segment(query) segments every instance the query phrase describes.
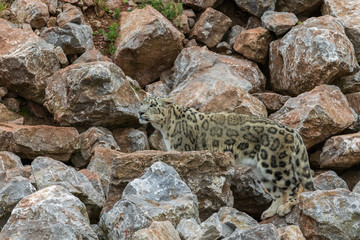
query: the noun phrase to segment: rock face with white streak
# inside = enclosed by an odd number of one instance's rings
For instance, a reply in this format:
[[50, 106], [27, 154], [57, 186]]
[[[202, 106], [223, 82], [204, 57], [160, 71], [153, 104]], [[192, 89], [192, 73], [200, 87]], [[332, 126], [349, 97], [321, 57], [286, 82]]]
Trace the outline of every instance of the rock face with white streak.
[[328, 16], [321, 16], [323, 17], [311, 18], [301, 24], [291, 29], [282, 39], [274, 41], [270, 44], [270, 61], [269, 65], [271, 78], [270, 83], [272, 89], [281, 93], [294, 96], [312, 89], [316, 86], [323, 84], [327, 84], [337, 78], [353, 74], [358, 70], [359, 66], [357, 62], [353, 45], [347, 37], [340, 21], [335, 18]]

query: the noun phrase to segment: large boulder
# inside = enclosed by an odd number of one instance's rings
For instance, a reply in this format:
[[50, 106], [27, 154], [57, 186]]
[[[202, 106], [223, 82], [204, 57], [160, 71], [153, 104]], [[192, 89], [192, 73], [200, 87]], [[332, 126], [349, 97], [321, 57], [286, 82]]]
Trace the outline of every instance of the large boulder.
[[289, 99], [280, 110], [269, 116], [271, 118], [295, 129], [299, 132], [303, 139], [307, 148], [309, 148], [327, 139], [327, 138], [344, 130], [350, 126], [355, 122], [355, 118], [346, 98], [342, 93], [338, 87], [330, 85], [322, 85], [313, 89], [312, 91], [301, 94], [294, 98]]
[[17, 19], [20, 23], [28, 23], [32, 26], [31, 27], [39, 29], [46, 26], [49, 18], [49, 13], [47, 5], [40, 0], [15, 0], [11, 6], [11, 10], [15, 15]]
[[68, 161], [75, 150], [79, 149], [79, 133], [75, 128], [59, 127], [55, 127], [43, 125], [35, 126], [31, 126], [8, 124], [0, 124], [0, 151], [9, 151], [17, 154], [22, 158], [29, 159], [33, 159], [39, 156], [48, 156], [64, 162]]
[[18, 28], [14, 25], [1, 18], [0, 19], [0, 35], [2, 40], [0, 42], [0, 87], [6, 87], [11, 91], [27, 99], [40, 103], [42, 103], [43, 100], [48, 77], [60, 68], [60, 64], [57, 56], [54, 51], [54, 46], [45, 42], [44, 40], [40, 38], [32, 31]]
[[321, 84], [327, 84], [337, 78], [355, 73], [359, 68], [356, 58], [353, 45], [347, 37], [340, 21], [335, 18], [328, 16], [313, 18], [308, 19], [300, 25], [293, 28], [280, 40], [274, 41], [270, 44], [270, 84], [273, 90], [277, 91], [284, 94], [295, 95], [308, 91]]
[[140, 86], [144, 87], [148, 84], [156, 80], [164, 70], [171, 68], [176, 57], [182, 49], [182, 41], [184, 38], [183, 34], [174, 27], [170, 21], [166, 19], [163, 15], [150, 6], [140, 9], [136, 9], [130, 13], [122, 14], [120, 21], [120, 35], [116, 42], [116, 50], [113, 56], [114, 63], [120, 67], [127, 75], [139, 82]]
[[217, 54], [204, 47], [203, 48], [195, 46], [184, 49], [177, 58], [174, 64], [174, 71], [173, 75], [174, 81], [174, 86], [173, 90], [170, 94], [179, 105], [190, 106], [197, 108], [201, 107], [210, 101], [216, 96], [230, 90], [239, 89], [252, 92], [260, 92], [264, 91], [265, 87], [266, 78], [255, 63], [243, 58], [239, 58]]
[[323, 1], [321, 0], [276, 0], [275, 10], [279, 12], [290, 12], [296, 14], [308, 14], [317, 10], [320, 5], [321, 5]]
[[92, 62], [88, 63], [83, 63], [72, 65], [57, 72], [52, 76], [46, 89], [46, 96], [45, 105], [50, 112], [54, 115], [54, 119], [62, 125], [75, 125], [83, 127], [99, 126], [108, 127], [112, 127], [126, 125], [138, 125], [137, 114], [139, 105], [142, 98], [142, 89], [138, 90], [131, 82], [130, 78], [126, 76], [120, 68], [114, 64], [109, 62]]

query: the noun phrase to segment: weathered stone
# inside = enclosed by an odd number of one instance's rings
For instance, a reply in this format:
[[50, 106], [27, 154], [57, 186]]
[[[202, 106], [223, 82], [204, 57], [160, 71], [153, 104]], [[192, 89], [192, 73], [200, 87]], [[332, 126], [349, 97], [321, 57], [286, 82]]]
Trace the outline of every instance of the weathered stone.
[[79, 54], [83, 53], [87, 50], [94, 48], [92, 37], [93, 32], [91, 27], [87, 25], [80, 25], [73, 23], [69, 22], [62, 26], [58, 27], [49, 28], [41, 32], [40, 36], [47, 42], [56, 46], [60, 46], [64, 51], [65, 55]]
[[216, 96], [211, 100], [199, 109], [200, 112], [221, 112], [219, 111], [232, 112], [242, 114], [253, 115], [267, 117], [267, 113], [266, 108], [262, 102], [248, 93], [240, 89], [236, 89], [232, 90], [228, 90], [221, 94]]
[[23, 167], [20, 157], [11, 152], [5, 151], [0, 151], [0, 172], [3, 171], [5, 171], [14, 168], [19, 168]]
[[54, 119], [62, 125], [73, 125], [83, 127], [100, 126], [107, 127], [111, 127], [131, 125], [138, 125], [137, 117], [138, 109], [142, 96], [142, 90], [138, 91], [132, 87], [128, 77], [115, 64], [107, 62], [91, 62], [89, 63], [83, 63], [69, 66], [55, 73], [52, 77], [46, 89], [46, 96], [45, 105], [48, 109], [54, 115]]
[[295, 14], [299, 14], [301, 13], [305, 14], [307, 13], [314, 12], [321, 5], [323, 1], [321, 0], [277, 0], [276, 3], [275, 10], [279, 12], [291, 12]]
[[10, 124], [0, 124], [0, 151], [9, 151], [18, 155], [22, 158], [33, 159], [39, 156], [46, 156], [54, 158], [61, 161], [68, 161], [75, 150], [79, 148], [79, 132], [74, 128], [44, 126], [26, 126]]
[[33, 187], [29, 180], [23, 177], [19, 176], [20, 177], [14, 177], [4, 186], [2, 188], [0, 183], [0, 230], [9, 218], [11, 212], [15, 206], [20, 200], [28, 195], [33, 193], [37, 190]]
[[354, 192], [352, 193], [355, 193], [360, 194], [360, 180], [354, 187], [352, 191]]
[[222, 235], [222, 227], [217, 215], [217, 213], [215, 213], [207, 219], [203, 222], [202, 222], [200, 226], [201, 230], [200, 238], [198, 239], [205, 240], [219, 239]]
[[234, 177], [231, 188], [234, 196], [234, 207], [240, 211], [245, 212], [250, 215], [256, 218], [260, 218], [261, 214], [269, 207], [272, 200], [271, 196], [265, 192], [263, 186], [259, 181], [257, 176], [251, 167], [241, 166], [236, 166]]
[[222, 0], [199, 0], [201, 1], [195, 0], [184, 0], [183, 2], [184, 6], [191, 7], [189, 8], [194, 9], [198, 11], [202, 11], [208, 8], [214, 8], [221, 4], [224, 1]]
[[306, 240], [301, 231], [299, 227], [295, 225], [292, 225], [288, 226], [277, 229], [277, 231], [281, 239], [282, 240]]
[[228, 54], [232, 53], [232, 49], [228, 43], [223, 41], [219, 43], [218, 43], [214, 49], [214, 51], [221, 53], [226, 53], [224, 54], [230, 53]]
[[360, 235], [360, 221], [358, 216], [360, 215], [360, 195], [344, 189], [338, 189], [334, 190], [320, 191], [302, 193], [299, 198], [299, 206], [302, 211], [300, 223], [300, 228], [306, 239], [338, 239], [344, 240], [357, 239]]
[[69, 65], [69, 62], [66, 56], [66, 55], [63, 50], [60, 46], [56, 46], [58, 47], [55, 47], [54, 51], [58, 58], [61, 65], [61, 67], [65, 67]]
[[325, 0], [322, 6], [321, 11], [323, 15], [330, 15], [339, 19], [343, 25], [345, 29], [346, 34], [352, 43], [353, 43], [357, 59], [360, 63], [360, 2], [352, 0]]
[[355, 165], [355, 167], [345, 170], [344, 172], [339, 175], [346, 183], [350, 190], [352, 190], [355, 186], [360, 180], [360, 169], [358, 169]]
[[51, 239], [65, 240], [74, 239], [84, 239], [93, 240], [98, 239], [96, 235], [91, 228], [84, 204], [77, 198], [68, 192], [64, 187], [54, 185], [36, 192], [22, 199], [15, 207], [9, 219], [0, 234], [0, 239], [5, 239], [20, 240], [27, 239], [38, 240], [46, 238]]
[[111, 59], [110, 59], [104, 55], [101, 54], [99, 50], [95, 49], [90, 49], [92, 50], [88, 50], [85, 52], [73, 62], [73, 64], [82, 63], [92, 62], [99, 61], [103, 61], [112, 62]]
[[349, 190], [349, 189], [345, 181], [341, 178], [333, 171], [327, 171], [318, 175], [313, 178], [314, 186], [315, 184], [316, 189], [321, 190], [330, 190], [339, 188], [343, 188]]
[[262, 23], [260, 19], [256, 17], [252, 16], [251, 15], [248, 19], [245, 29], [248, 30], [248, 29], [252, 29], [260, 27], [262, 27]]
[[233, 206], [233, 197], [230, 188], [232, 173], [228, 170], [232, 165], [234, 160], [228, 154], [218, 152], [214, 153], [209, 151], [179, 152], [173, 151], [169, 152], [153, 151], [143, 151], [132, 153], [118, 155], [114, 160], [111, 169], [111, 180], [109, 192], [109, 197], [111, 201], [107, 201], [106, 205], [120, 198], [124, 188], [128, 182], [143, 175], [146, 168], [158, 161], [164, 162], [174, 167], [181, 177], [188, 185], [194, 194], [198, 197], [199, 203], [200, 219], [206, 219], [223, 206]]
[[119, 129], [121, 128], [112, 130], [112, 134], [113, 134], [115, 140], [120, 147], [121, 151], [127, 153], [138, 151], [147, 150], [151, 149], [150, 148], [148, 141], [147, 135], [142, 131], [135, 129], [129, 128]]
[[17, 119], [22, 118], [22, 116], [8, 109], [4, 104], [0, 103], [0, 122], [7, 123], [8, 123]]
[[280, 236], [279, 236], [275, 227], [273, 224], [263, 224], [256, 226], [253, 228], [246, 230], [243, 231], [237, 230], [229, 237], [228, 238], [224, 238], [224, 240], [257, 240], [261, 239], [272, 240], [280, 240]]
[[149, 138], [149, 142], [151, 149], [159, 150], [163, 151], [167, 151], [167, 148], [164, 140], [160, 131], [159, 130], [155, 130], [150, 136]]
[[269, 45], [272, 40], [272, 36], [268, 30], [262, 27], [258, 27], [241, 32], [237, 38], [233, 46], [235, 51], [241, 54], [247, 58], [256, 62], [264, 64], [268, 57]]
[[58, 15], [57, 16], [56, 23], [57, 21], [58, 26], [62, 27], [63, 26], [67, 23], [71, 23], [78, 24], [80, 25], [85, 23], [85, 20], [83, 15], [81, 9], [71, 4], [67, 3], [65, 3], [63, 7], [63, 12], [62, 12]]
[[251, 14], [260, 18], [263, 14], [265, 12], [269, 10], [274, 10], [275, 8], [275, 6], [276, 0], [235, 0], [236, 3], [238, 7], [247, 12]]
[[0, 101], [2, 97], [6, 96], [8, 92], [7, 88], [3, 87], [0, 87]]
[[0, 43], [0, 86], [4, 87], [22, 97], [40, 103], [42, 103], [44, 96], [44, 91], [47, 84], [47, 78], [60, 68], [60, 63], [54, 51], [54, 46], [45, 42], [44, 40], [36, 36], [36, 35], [33, 31], [20, 29], [5, 20], [0, 18], [0, 35], [2, 39]]
[[209, 7], [203, 12], [195, 24], [190, 34], [190, 37], [195, 39], [205, 44], [209, 47], [214, 47], [220, 42], [224, 35], [230, 27], [232, 22], [231, 19], [221, 12]]
[[134, 232], [141, 229], [149, 227], [151, 223], [152, 219], [135, 204], [130, 201], [126, 200], [119, 200], [110, 211], [103, 214], [100, 220], [99, 225], [103, 230], [107, 239], [111, 240], [126, 239], [124, 240], [131, 239]]
[[297, 24], [298, 20], [298, 19], [295, 14], [286, 12], [285, 12], [266, 11], [261, 18], [262, 24], [266, 29], [273, 32], [277, 35], [281, 35], [285, 33], [291, 28]]
[[228, 207], [222, 207], [217, 214], [219, 219], [221, 223], [226, 224], [231, 224], [235, 226], [238, 230], [242, 231], [250, 229], [259, 225], [257, 221], [245, 213], [241, 212], [234, 208]]
[[329, 137], [344, 130], [356, 121], [345, 97], [341, 92], [339, 88], [335, 86], [325, 85], [321, 85], [308, 92], [302, 94], [294, 98], [289, 99], [280, 110], [269, 116], [271, 118], [295, 129], [299, 132], [308, 148], [327, 139]]
[[168, 20], [160, 13], [151, 7], [147, 6], [142, 9], [136, 9], [130, 13], [122, 14], [120, 21], [120, 35], [116, 43], [116, 51], [113, 57], [114, 63], [120, 67], [128, 75], [139, 82], [140, 86], [143, 87], [157, 79], [164, 70], [171, 68], [176, 57], [182, 49], [182, 42], [184, 38], [183, 34], [176, 29], [169, 20]]
[[351, 108], [359, 115], [360, 115], [360, 92], [354, 92], [356, 93], [347, 94], [345, 95], [348, 101]]
[[88, 179], [81, 173], [77, 172], [74, 168], [70, 167], [59, 161], [50, 158], [42, 157], [38, 157], [33, 161], [31, 165], [36, 184], [39, 189], [43, 189], [52, 185], [59, 185], [64, 187], [71, 193], [76, 196], [85, 204], [89, 217], [92, 222], [96, 222], [105, 201], [104, 196], [97, 192]]
[[230, 30], [229, 34], [227, 38], [227, 43], [232, 47], [233, 47], [236, 40], [240, 33], [246, 30], [246, 29], [242, 27], [239, 25], [234, 25], [236, 26], [232, 26]]
[[266, 79], [256, 64], [248, 60], [241, 58], [237, 58], [214, 53], [205, 48], [195, 47], [191, 47], [183, 50], [177, 58], [174, 64], [174, 89], [170, 94], [179, 105], [188, 106], [199, 108], [208, 102], [216, 96], [223, 93], [228, 90], [241, 89], [245, 91], [256, 92], [260, 92], [264, 91]]
[[182, 219], [177, 226], [176, 230], [178, 231], [181, 238], [184, 239], [192, 239], [199, 235], [201, 233], [201, 229], [200, 226], [194, 218], [190, 218], [188, 219]]
[[156, 96], [158, 96], [167, 97], [171, 90], [170, 89], [167, 84], [162, 81], [159, 81], [155, 82], [146, 86], [145, 91], [150, 94]]
[[179, 234], [171, 223], [170, 221], [161, 221], [163, 222], [153, 221], [149, 228], [139, 230], [133, 234], [132, 239], [133, 240], [166, 240], [164, 239], [173, 240], [180, 240], [180, 238]]
[[339, 169], [348, 168], [357, 164], [360, 163], [360, 133], [355, 133], [353, 134], [340, 135], [332, 137], [326, 141], [324, 146], [320, 155], [320, 160], [319, 164], [321, 168], [326, 168]]
[[274, 41], [270, 44], [270, 61], [269, 65], [271, 78], [270, 83], [272, 90], [285, 94], [296, 95], [312, 89], [316, 86], [329, 83], [335, 79], [344, 76], [350, 75], [357, 72], [358, 67], [353, 46], [345, 34], [344, 29], [338, 19], [328, 16], [321, 16], [323, 17], [311, 18], [301, 24], [291, 29], [282, 39]]
[[58, 0], [40, 0], [47, 5], [49, 12], [51, 15], [55, 15], [56, 13], [56, 11], [58, 7]]
[[265, 106], [268, 111], [268, 112], [272, 113], [278, 110], [284, 105], [286, 101], [290, 99], [290, 97], [288, 96], [286, 96], [272, 92], [265, 92], [261, 93], [255, 93], [251, 95], [259, 99]]
[[90, 181], [90, 182], [94, 188], [100, 195], [105, 196], [101, 181], [98, 174], [90, 170], [86, 169], [83, 169], [78, 172], [81, 173]]
[[29, 23], [33, 29], [34, 28], [39, 29], [45, 26], [47, 22], [49, 17], [49, 13], [47, 5], [45, 4], [40, 0], [15, 0], [11, 6], [11, 10], [14, 14], [19, 22], [22, 23]]

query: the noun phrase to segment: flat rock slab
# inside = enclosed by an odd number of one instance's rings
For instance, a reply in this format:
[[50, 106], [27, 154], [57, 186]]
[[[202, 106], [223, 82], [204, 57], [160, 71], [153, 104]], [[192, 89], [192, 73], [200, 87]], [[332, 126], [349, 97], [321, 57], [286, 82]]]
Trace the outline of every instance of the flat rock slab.
[[276, 0], [235, 0], [235, 2], [239, 8], [259, 18], [263, 15], [263, 13], [269, 10], [274, 10], [275, 8], [275, 6]]
[[12, 152], [18, 155], [22, 158], [29, 159], [33, 159], [39, 156], [48, 156], [64, 162], [68, 161], [75, 150], [79, 149], [79, 133], [75, 128], [67, 127], [55, 127], [43, 125], [31, 126], [8, 124], [0, 124], [0, 150]]
[[304, 13], [305, 14], [310, 13], [316, 11], [323, 1], [321, 0], [276, 0], [275, 10], [279, 12], [290, 12], [296, 14]]
[[266, 29], [273, 32], [277, 35], [281, 35], [285, 33], [294, 26], [298, 23], [298, 19], [295, 14], [286, 12], [285, 12], [266, 11], [261, 18], [262, 24]]

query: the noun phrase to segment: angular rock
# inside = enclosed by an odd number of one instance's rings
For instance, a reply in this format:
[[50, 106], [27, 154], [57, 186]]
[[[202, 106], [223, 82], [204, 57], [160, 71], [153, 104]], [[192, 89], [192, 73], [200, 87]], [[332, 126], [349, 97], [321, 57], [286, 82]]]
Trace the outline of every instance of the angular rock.
[[95, 189], [87, 178], [81, 173], [77, 172], [74, 168], [70, 167], [59, 161], [50, 158], [42, 157], [37, 157], [31, 164], [32, 169], [33, 173], [38, 189], [46, 188], [52, 185], [58, 185], [62, 186], [75, 196], [76, 196], [85, 204], [87, 212], [89, 217], [92, 222], [96, 222], [105, 201], [104, 196], [99, 193]]
[[164, 140], [160, 131], [159, 130], [155, 130], [150, 136], [149, 138], [149, 142], [151, 149], [159, 150], [163, 151], [167, 151], [167, 148]]
[[188, 219], [182, 219], [177, 226], [176, 230], [178, 231], [181, 238], [184, 239], [192, 239], [199, 235], [201, 233], [201, 229], [200, 226], [194, 218], [190, 218]]
[[327, 171], [318, 175], [313, 178], [314, 186], [315, 184], [316, 189], [321, 190], [330, 190], [339, 188], [343, 188], [349, 190], [349, 188], [344, 180], [337, 175], [334, 171]]
[[120, 129], [121, 128], [112, 130], [112, 133], [115, 139], [115, 140], [120, 147], [122, 152], [128, 153], [137, 151], [148, 150], [150, 149], [147, 136], [144, 132], [137, 129], [129, 128], [124, 128]]
[[360, 71], [355, 74], [337, 79], [334, 80], [333, 84], [337, 86], [341, 89], [343, 93], [348, 94], [358, 92], [360, 92]]
[[360, 181], [360, 169], [359, 169], [355, 167], [347, 170], [339, 175], [346, 183], [350, 190], [354, 189], [355, 185]]
[[222, 207], [217, 214], [219, 219], [221, 223], [235, 226], [237, 230], [244, 231], [250, 229], [259, 225], [257, 221], [245, 213], [241, 212], [234, 208], [228, 207]]
[[271, 118], [295, 129], [299, 132], [303, 139], [307, 148], [309, 148], [325, 140], [329, 137], [344, 130], [355, 122], [355, 119], [346, 99], [338, 87], [329, 85], [321, 85], [308, 92], [302, 94], [294, 98], [289, 99], [280, 110], [269, 116]]
[[222, 0], [199, 0], [201, 1], [193, 0], [184, 0], [183, 2], [184, 6], [186, 6], [190, 8], [198, 11], [202, 11], [208, 8], [214, 8], [221, 4], [224, 1]]
[[195, 47], [191, 47], [183, 50], [177, 58], [174, 64], [174, 89], [170, 94], [179, 105], [188, 106], [199, 108], [211, 100], [217, 95], [221, 94], [228, 90], [240, 89], [251, 92], [260, 92], [264, 91], [266, 81], [265, 77], [256, 64], [248, 60], [241, 58], [237, 58], [214, 53], [205, 48]]
[[107, 239], [111, 240], [126, 239], [131, 239], [132, 235], [138, 230], [149, 227], [152, 221], [151, 217], [144, 212], [135, 204], [130, 201], [126, 200], [119, 200], [109, 212], [104, 213], [101, 217], [99, 224], [103, 231]]
[[0, 230], [9, 218], [11, 212], [15, 206], [20, 200], [36, 191], [35, 187], [32, 186], [31, 182], [27, 179], [23, 177], [19, 176], [20, 177], [14, 177], [4, 186], [2, 188], [0, 184]]
[[202, 222], [200, 226], [201, 230], [200, 239], [203, 240], [208, 240], [217, 239], [221, 237], [222, 235], [222, 227], [220, 222], [216, 213], [215, 213], [207, 219], [203, 222]]
[[45, 4], [40, 0], [15, 0], [11, 6], [11, 10], [16, 17], [19, 22], [22, 23], [29, 23], [33, 29], [34, 28], [39, 29], [45, 26], [46, 26], [49, 17], [49, 13], [47, 5]]
[[83, 169], [78, 172], [81, 173], [90, 181], [90, 182], [94, 188], [100, 195], [105, 196], [101, 181], [98, 174], [90, 170], [86, 169]]
[[360, 92], [356, 92], [356, 93], [347, 94], [345, 95], [348, 101], [351, 108], [359, 115], [360, 115]]
[[56, 46], [58, 47], [55, 47], [54, 51], [58, 58], [60, 63], [63, 68], [68, 66], [69, 64], [69, 62], [66, 56], [66, 55], [63, 50], [60, 46]]
[[15, 207], [9, 219], [0, 234], [0, 239], [12, 239], [17, 240], [28, 239], [37, 240], [44, 239], [44, 235], [49, 239], [67, 240], [70, 239], [98, 239], [96, 235], [91, 228], [90, 225], [85, 206], [80, 200], [68, 192], [64, 187], [55, 185], [38, 191], [22, 199]]
[[232, 26], [230, 30], [229, 34], [227, 38], [227, 42], [232, 48], [236, 40], [240, 33], [246, 30], [246, 29], [242, 27], [239, 25], [234, 25], [236, 26]]
[[290, 99], [290, 97], [288, 96], [286, 96], [272, 92], [265, 92], [261, 93], [255, 93], [251, 95], [259, 99], [265, 106], [268, 112], [272, 113], [278, 110], [284, 105], [286, 101]]
[[360, 194], [360, 180], [354, 187], [352, 191], [354, 192], [352, 193], [355, 193]]
[[36, 126], [31, 126], [8, 124], [0, 124], [0, 151], [9, 151], [18, 155], [22, 158], [33, 159], [39, 156], [46, 156], [54, 158], [61, 161], [68, 161], [75, 150], [79, 149], [79, 133], [75, 128], [55, 127], [42, 125]]
[[116, 51], [113, 57], [113, 61], [117, 65], [129, 76], [139, 82], [140, 86], [143, 87], [157, 79], [164, 70], [171, 68], [176, 57], [182, 49], [182, 42], [184, 38], [183, 34], [176, 29], [169, 20], [168, 20], [160, 13], [151, 7], [147, 6], [142, 9], [136, 9], [130, 13], [122, 14], [120, 21], [120, 35], [116, 43]]
[[260, 218], [261, 214], [271, 205], [272, 199], [270, 195], [264, 191], [263, 185], [260, 183], [258, 178], [254, 171], [251, 167], [241, 166], [236, 166], [231, 188], [234, 196], [234, 207], [240, 211], [244, 212], [256, 218]]
[[252, 16], [250, 16], [247, 22], [245, 29], [251, 29], [255, 28], [262, 27], [262, 23], [260, 19], [256, 17]]
[[235, 51], [241, 54], [247, 58], [256, 62], [264, 64], [268, 58], [269, 45], [272, 40], [272, 36], [268, 30], [262, 27], [250, 29], [244, 31], [240, 33], [235, 42], [233, 47]]
[[14, 121], [20, 118], [22, 118], [22, 116], [8, 109], [4, 104], [0, 103], [0, 122], [7, 123]]
[[299, 14], [307, 14], [316, 11], [318, 7], [322, 4], [323, 0], [300, 0], [302, 1], [296, 0], [277, 0], [276, 3], [275, 10], [279, 12], [291, 12], [298, 15]]
[[281, 239], [282, 240], [306, 240], [301, 231], [299, 227], [295, 225], [292, 225], [288, 226], [277, 229], [277, 231]]
[[69, 22], [60, 27], [55, 27], [49, 28], [41, 32], [40, 36], [47, 42], [56, 46], [60, 46], [63, 50], [66, 55], [79, 54], [83, 53], [87, 50], [92, 49], [94, 45], [93, 46], [92, 36], [93, 32], [91, 27], [87, 25], [80, 25], [73, 23]]
[[99, 50], [95, 49], [90, 49], [92, 50], [88, 50], [85, 52], [73, 62], [73, 64], [82, 63], [92, 62], [99, 61], [103, 61], [112, 62], [111, 59], [110, 59], [104, 55], [101, 54]]
[[263, 13], [269, 10], [274, 10], [275, 8], [275, 6], [276, 0], [235, 0], [236, 3], [238, 7], [255, 16], [259, 18], [263, 15]]
[[226, 238], [223, 239], [226, 240], [257, 240], [261, 239], [272, 240], [280, 240], [280, 236], [279, 236], [275, 227], [273, 224], [262, 224], [252, 228], [244, 231], [236, 230], [230, 237]]
[[224, 35], [230, 27], [232, 22], [231, 19], [221, 12], [209, 7], [203, 12], [195, 24], [190, 34], [190, 37], [195, 39], [205, 44], [209, 47], [214, 47], [220, 42]]
[[33, 31], [20, 29], [5, 20], [0, 18], [0, 35], [3, 39], [0, 43], [0, 86], [5, 87], [12, 92], [27, 99], [40, 103], [42, 103], [47, 82], [48, 77], [60, 68], [60, 63], [54, 51], [54, 46], [45, 42], [44, 40], [36, 36], [36, 35]]
[[359, 68], [357, 63], [353, 46], [345, 34], [344, 28], [338, 19], [328, 16], [321, 16], [323, 17], [311, 18], [301, 24], [291, 29], [282, 39], [274, 41], [270, 44], [270, 61], [269, 65], [271, 78], [270, 83], [272, 90], [293, 96], [308, 91], [321, 84], [327, 84], [337, 78], [355, 73]]
[[330, 15], [339, 19], [343, 25], [345, 29], [346, 34], [352, 43], [353, 43], [357, 59], [360, 63], [360, 2], [351, 0], [325, 0], [322, 6], [321, 11], [323, 15]]
[[126, 76], [119, 67], [112, 63], [106, 62], [91, 62], [71, 65], [57, 72], [53, 75], [46, 89], [46, 96], [45, 105], [50, 112], [54, 115], [54, 119], [62, 125], [73, 125], [83, 127], [100, 126], [107, 127], [111, 127], [131, 125], [138, 125], [137, 117], [138, 111], [138, 107], [142, 98], [142, 90], [138, 91], [132, 87], [129, 77]]
[[286, 12], [285, 12], [266, 11], [261, 18], [262, 23], [263, 27], [264, 27], [270, 31], [274, 32], [277, 35], [281, 35], [285, 33], [291, 28], [297, 24], [298, 20], [298, 19], [295, 14]]
[[156, 96], [158, 96], [167, 97], [171, 90], [170, 89], [166, 83], [162, 81], [159, 81], [152, 83], [146, 86], [145, 91], [150, 94]]
[[230, 188], [232, 174], [230, 170], [234, 160], [228, 154], [224, 153], [204, 151], [184, 152], [179, 152], [173, 151], [169, 152], [153, 151], [143, 151], [126, 154], [119, 154], [114, 160], [112, 165], [111, 180], [108, 199], [106, 205], [107, 209], [112, 202], [120, 199], [121, 195], [126, 184], [132, 180], [141, 176], [144, 172], [145, 168], [158, 161], [162, 161], [174, 167], [181, 177], [191, 189], [193, 193], [197, 195], [199, 202], [200, 219], [206, 219], [223, 206], [233, 206], [233, 197]]
[[326, 141], [324, 146], [320, 155], [320, 160], [319, 164], [321, 168], [326, 168], [339, 169], [348, 168], [360, 163], [360, 133], [356, 133], [352, 134], [340, 135], [332, 137]]
[[127, 185], [122, 194], [122, 199], [131, 201], [137, 205], [142, 211], [147, 213], [152, 218], [157, 221], [169, 221], [176, 227], [182, 218], [193, 218], [198, 219], [198, 203], [196, 195], [192, 193], [190, 188], [181, 179], [179, 175], [174, 168], [160, 161], [151, 165], [147, 172], [142, 177], [135, 179]]
[[161, 240], [165, 239], [174, 240], [180, 240], [180, 238], [179, 234], [171, 223], [170, 221], [161, 221], [163, 222], [153, 221], [149, 228], [139, 230], [133, 234], [132, 239], [135, 240]]
[[200, 112], [221, 112], [219, 111], [232, 112], [242, 114], [253, 115], [267, 117], [267, 113], [266, 108], [262, 102], [248, 93], [240, 89], [236, 89], [232, 90], [228, 90], [221, 94], [216, 96], [211, 100], [199, 109]]
[[56, 21], [58, 25], [58, 26], [62, 27], [63, 26], [67, 23], [73, 23], [78, 24], [80, 25], [85, 23], [85, 20], [82, 12], [81, 9], [71, 4], [67, 3], [65, 3], [63, 7], [63, 11], [58, 15], [57, 16]]
[[58, 0], [40, 0], [47, 5], [49, 12], [51, 15], [55, 15], [56, 13], [56, 11], [58, 7]]
[[344, 189], [337, 189], [334, 190], [307, 192], [301, 194], [299, 198], [299, 206], [301, 210], [300, 228], [306, 239], [340, 239], [344, 240], [357, 239], [360, 234], [360, 221], [358, 216], [360, 215], [360, 195]]
[[0, 151], [0, 172], [8, 170], [14, 168], [19, 168], [23, 167], [20, 157], [11, 152], [5, 151]]

